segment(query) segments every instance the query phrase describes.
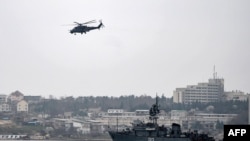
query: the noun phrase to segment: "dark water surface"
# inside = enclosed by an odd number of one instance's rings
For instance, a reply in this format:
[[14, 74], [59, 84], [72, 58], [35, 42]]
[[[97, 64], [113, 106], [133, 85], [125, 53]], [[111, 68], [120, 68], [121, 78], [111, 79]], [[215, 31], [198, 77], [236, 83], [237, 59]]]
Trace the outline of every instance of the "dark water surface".
[[51, 139], [47, 140], [4, 140], [0, 139], [0, 141], [113, 141], [110, 139], [86, 139], [82, 138], [84, 139], [63, 139], [49, 140]]

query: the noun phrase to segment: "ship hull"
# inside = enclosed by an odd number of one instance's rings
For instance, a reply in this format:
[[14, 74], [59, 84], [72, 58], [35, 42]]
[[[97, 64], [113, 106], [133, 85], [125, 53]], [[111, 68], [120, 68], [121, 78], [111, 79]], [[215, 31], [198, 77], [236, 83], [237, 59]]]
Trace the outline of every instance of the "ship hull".
[[114, 132], [109, 132], [110, 135], [113, 141], [191, 141], [190, 138], [184, 137], [174, 137], [176, 138], [170, 137], [160, 137], [152, 136], [154, 137], [144, 136], [138, 136], [127, 134], [121, 134]]

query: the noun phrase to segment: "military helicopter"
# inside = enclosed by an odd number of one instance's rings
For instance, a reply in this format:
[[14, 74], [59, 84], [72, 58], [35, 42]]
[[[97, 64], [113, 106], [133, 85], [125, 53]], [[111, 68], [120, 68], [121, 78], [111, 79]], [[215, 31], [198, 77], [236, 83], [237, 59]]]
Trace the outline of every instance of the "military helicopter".
[[82, 34], [91, 31], [89, 30], [100, 29], [101, 27], [105, 27], [104, 26], [101, 20], [99, 22], [101, 23], [97, 26], [87, 26], [87, 24], [94, 23], [97, 21], [93, 20], [91, 21], [90, 21], [83, 23], [74, 22], [75, 26], [76, 24], [77, 26], [70, 30], [70, 33], [76, 35], [76, 33], [80, 33]]

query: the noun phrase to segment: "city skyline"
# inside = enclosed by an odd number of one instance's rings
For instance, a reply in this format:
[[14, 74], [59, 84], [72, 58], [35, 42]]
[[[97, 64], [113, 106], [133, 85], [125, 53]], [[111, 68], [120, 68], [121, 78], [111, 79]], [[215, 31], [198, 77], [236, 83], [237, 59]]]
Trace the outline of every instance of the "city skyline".
[[[2, 0], [0, 4], [0, 14], [1, 18], [0, 29], [0, 94], [9, 94], [17, 90], [27, 95], [35, 95], [60, 97], [71, 96], [95, 96], [146, 95], [154, 96], [163, 94], [167, 97], [171, 97], [175, 88], [190, 85], [195, 85], [199, 82], [205, 82], [212, 77], [215, 65], [217, 76], [225, 79], [225, 91], [239, 90], [246, 93], [250, 92], [248, 81], [250, 77], [249, 57], [250, 33], [250, 10], [248, 6], [250, 2], [246, 0], [239, 1], [227, 0], [218, 1], [214, 0], [206, 1], [192, 0], [188, 1], [162, 0], [157, 1], [143, 0], [134, 1], [130, 0], [124, 1], [109, 0], [105, 1], [91, 0], [77, 0], [73, 2], [67, 0], [41, 1], [24, 0], [20, 1], [10, 0]], [[74, 26], [62, 26], [76, 22], [83, 23], [91, 20], [98, 21], [90, 25], [97, 26], [100, 19], [106, 27], [99, 29], [84, 34], [73, 35], [68, 32]]]
[[[204, 83], [205, 83], [209, 84], [212, 79], [216, 79], [217, 81], [217, 79], [221, 80], [222, 79], [224, 84], [224, 78], [221, 78], [217, 77], [217, 72], [214, 72], [213, 77], [208, 79], [208, 81], [206, 82], [202, 81], [204, 82], [198, 82], [195, 84], [187, 84], [186, 86], [182, 87], [176, 87], [173, 92], [173, 95], [167, 96], [163, 93], [159, 94], [160, 93], [156, 93], [156, 95], [153, 95], [143, 94], [139, 95], [135, 94], [129, 94], [114, 96], [110, 95], [113, 97], [127, 96], [131, 95], [140, 96], [151, 96], [155, 97], [157, 95], [160, 96], [164, 95], [166, 98], [170, 98], [173, 97], [174, 99], [174, 96], [177, 90], [180, 89], [188, 89], [190, 87], [194, 86], [196, 87]], [[43, 96], [41, 97], [50, 98], [56, 98], [56, 99], [60, 98], [73, 97], [75, 98], [83, 96], [92, 96], [90, 95], [79, 95], [76, 97], [73, 95], [66, 95], [62, 96], [62, 95], [59, 97], [57, 97], [53, 95], [42, 95]], [[235, 90], [231, 90], [225, 91], [223, 92], [233, 92], [238, 93], [240, 92], [246, 94], [246, 95], [250, 93], [247, 93], [243, 91], [236, 89]], [[9, 95], [13, 93], [20, 93], [24, 95], [25, 96], [38, 96], [38, 95], [27, 95], [18, 90], [16, 90], [6, 95]], [[103, 95], [95, 95], [98, 96], [105, 96]], [[40, 94], [39, 97], [40, 96], [41, 96]], [[215, 67], [214, 68], [215, 70]], [[223, 86], [224, 88], [224, 85]]]

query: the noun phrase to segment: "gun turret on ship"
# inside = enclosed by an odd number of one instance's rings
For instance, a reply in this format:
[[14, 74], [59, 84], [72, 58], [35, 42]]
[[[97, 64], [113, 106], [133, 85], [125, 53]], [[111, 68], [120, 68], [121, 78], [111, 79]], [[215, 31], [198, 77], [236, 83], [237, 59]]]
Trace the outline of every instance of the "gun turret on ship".
[[121, 131], [115, 130], [117, 131], [109, 131], [109, 135], [110, 135], [113, 141], [215, 141], [214, 137], [210, 137], [206, 134], [201, 134], [196, 131], [192, 132], [183, 132], [181, 131], [181, 127], [180, 125], [176, 123], [172, 123], [172, 124], [171, 128], [168, 128], [163, 125], [159, 126], [157, 122], [158, 116], [159, 112], [160, 113], [158, 101], [158, 97], [156, 97], [156, 103], [152, 105], [152, 106], [149, 111], [149, 118], [150, 122], [146, 123], [143, 122], [138, 120], [136, 122], [132, 124], [132, 129]]

